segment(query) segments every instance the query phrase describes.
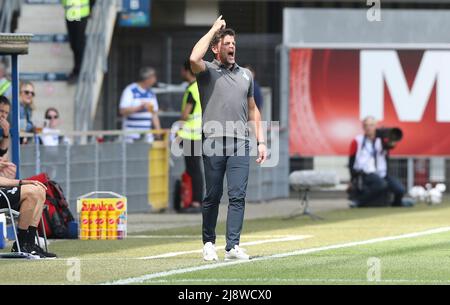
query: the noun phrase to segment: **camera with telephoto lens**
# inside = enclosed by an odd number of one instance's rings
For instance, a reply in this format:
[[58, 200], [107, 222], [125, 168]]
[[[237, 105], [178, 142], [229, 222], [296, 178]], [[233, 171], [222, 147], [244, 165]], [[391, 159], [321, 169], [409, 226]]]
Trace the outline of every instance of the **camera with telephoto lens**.
[[394, 148], [395, 148], [396, 144], [402, 140], [403, 138], [403, 131], [399, 128], [378, 128], [376, 132], [376, 137], [381, 138], [383, 147], [386, 150], [390, 150]]

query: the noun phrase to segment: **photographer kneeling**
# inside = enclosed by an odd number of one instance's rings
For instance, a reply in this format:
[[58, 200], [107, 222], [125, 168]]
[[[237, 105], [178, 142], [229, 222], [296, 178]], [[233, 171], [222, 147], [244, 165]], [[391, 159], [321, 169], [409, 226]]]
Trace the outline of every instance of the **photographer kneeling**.
[[[363, 120], [364, 134], [356, 136], [351, 145], [349, 167], [352, 181], [349, 192], [350, 193], [351, 207], [392, 206], [411, 206], [412, 202], [402, 199], [405, 194], [405, 189], [401, 183], [394, 177], [388, 175], [388, 153], [390, 149], [394, 148], [396, 143], [401, 140], [402, 135], [400, 130], [395, 130], [399, 133], [394, 137], [390, 138], [385, 134], [379, 134], [387, 130], [377, 130], [377, 120], [373, 117], [368, 117]], [[394, 195], [393, 202], [390, 202], [389, 193]]]

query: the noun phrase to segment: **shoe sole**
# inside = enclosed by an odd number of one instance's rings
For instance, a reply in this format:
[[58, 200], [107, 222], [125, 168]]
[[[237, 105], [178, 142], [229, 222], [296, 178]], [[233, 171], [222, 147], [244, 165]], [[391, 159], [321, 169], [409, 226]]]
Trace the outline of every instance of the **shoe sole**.
[[[18, 258], [32, 260], [41, 260], [41, 258], [39, 256], [30, 254], [29, 253], [25, 253], [11, 252], [11, 257], [7, 257], [12, 259], [14, 258]], [[7, 253], [5, 253], [5, 256], [7, 256]]]

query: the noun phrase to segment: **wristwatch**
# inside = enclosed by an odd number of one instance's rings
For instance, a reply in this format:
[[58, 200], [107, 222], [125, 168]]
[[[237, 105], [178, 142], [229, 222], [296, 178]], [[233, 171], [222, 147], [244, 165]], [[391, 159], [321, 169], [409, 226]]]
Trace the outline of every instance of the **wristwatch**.
[[266, 145], [266, 143], [264, 142], [259, 142], [258, 140], [257, 145], [258, 146], [262, 144]]

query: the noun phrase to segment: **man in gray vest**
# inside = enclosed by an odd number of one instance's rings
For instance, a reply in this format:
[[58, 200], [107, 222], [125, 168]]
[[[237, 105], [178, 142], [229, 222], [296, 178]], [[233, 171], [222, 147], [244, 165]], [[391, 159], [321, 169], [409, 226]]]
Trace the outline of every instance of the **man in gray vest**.
[[[252, 73], [247, 69], [240, 67], [235, 60], [236, 52], [235, 31], [226, 28], [226, 24], [221, 15], [216, 21], [210, 30], [195, 46], [190, 57], [191, 67], [197, 78], [202, 106], [204, 110], [203, 121], [203, 159], [205, 171], [206, 193], [203, 204], [203, 241], [204, 245], [203, 256], [205, 261], [217, 261], [218, 257], [215, 249], [216, 235], [216, 228], [219, 206], [223, 192], [223, 182], [225, 174], [227, 175], [229, 202], [227, 223], [225, 260], [247, 260], [251, 257], [239, 246], [244, 217], [245, 201], [249, 172], [250, 156], [248, 122], [253, 125], [258, 143], [258, 154], [257, 163], [262, 164], [267, 158], [267, 150], [261, 125], [261, 116], [254, 99], [254, 87]], [[211, 63], [202, 60], [210, 47], [215, 58]]]

